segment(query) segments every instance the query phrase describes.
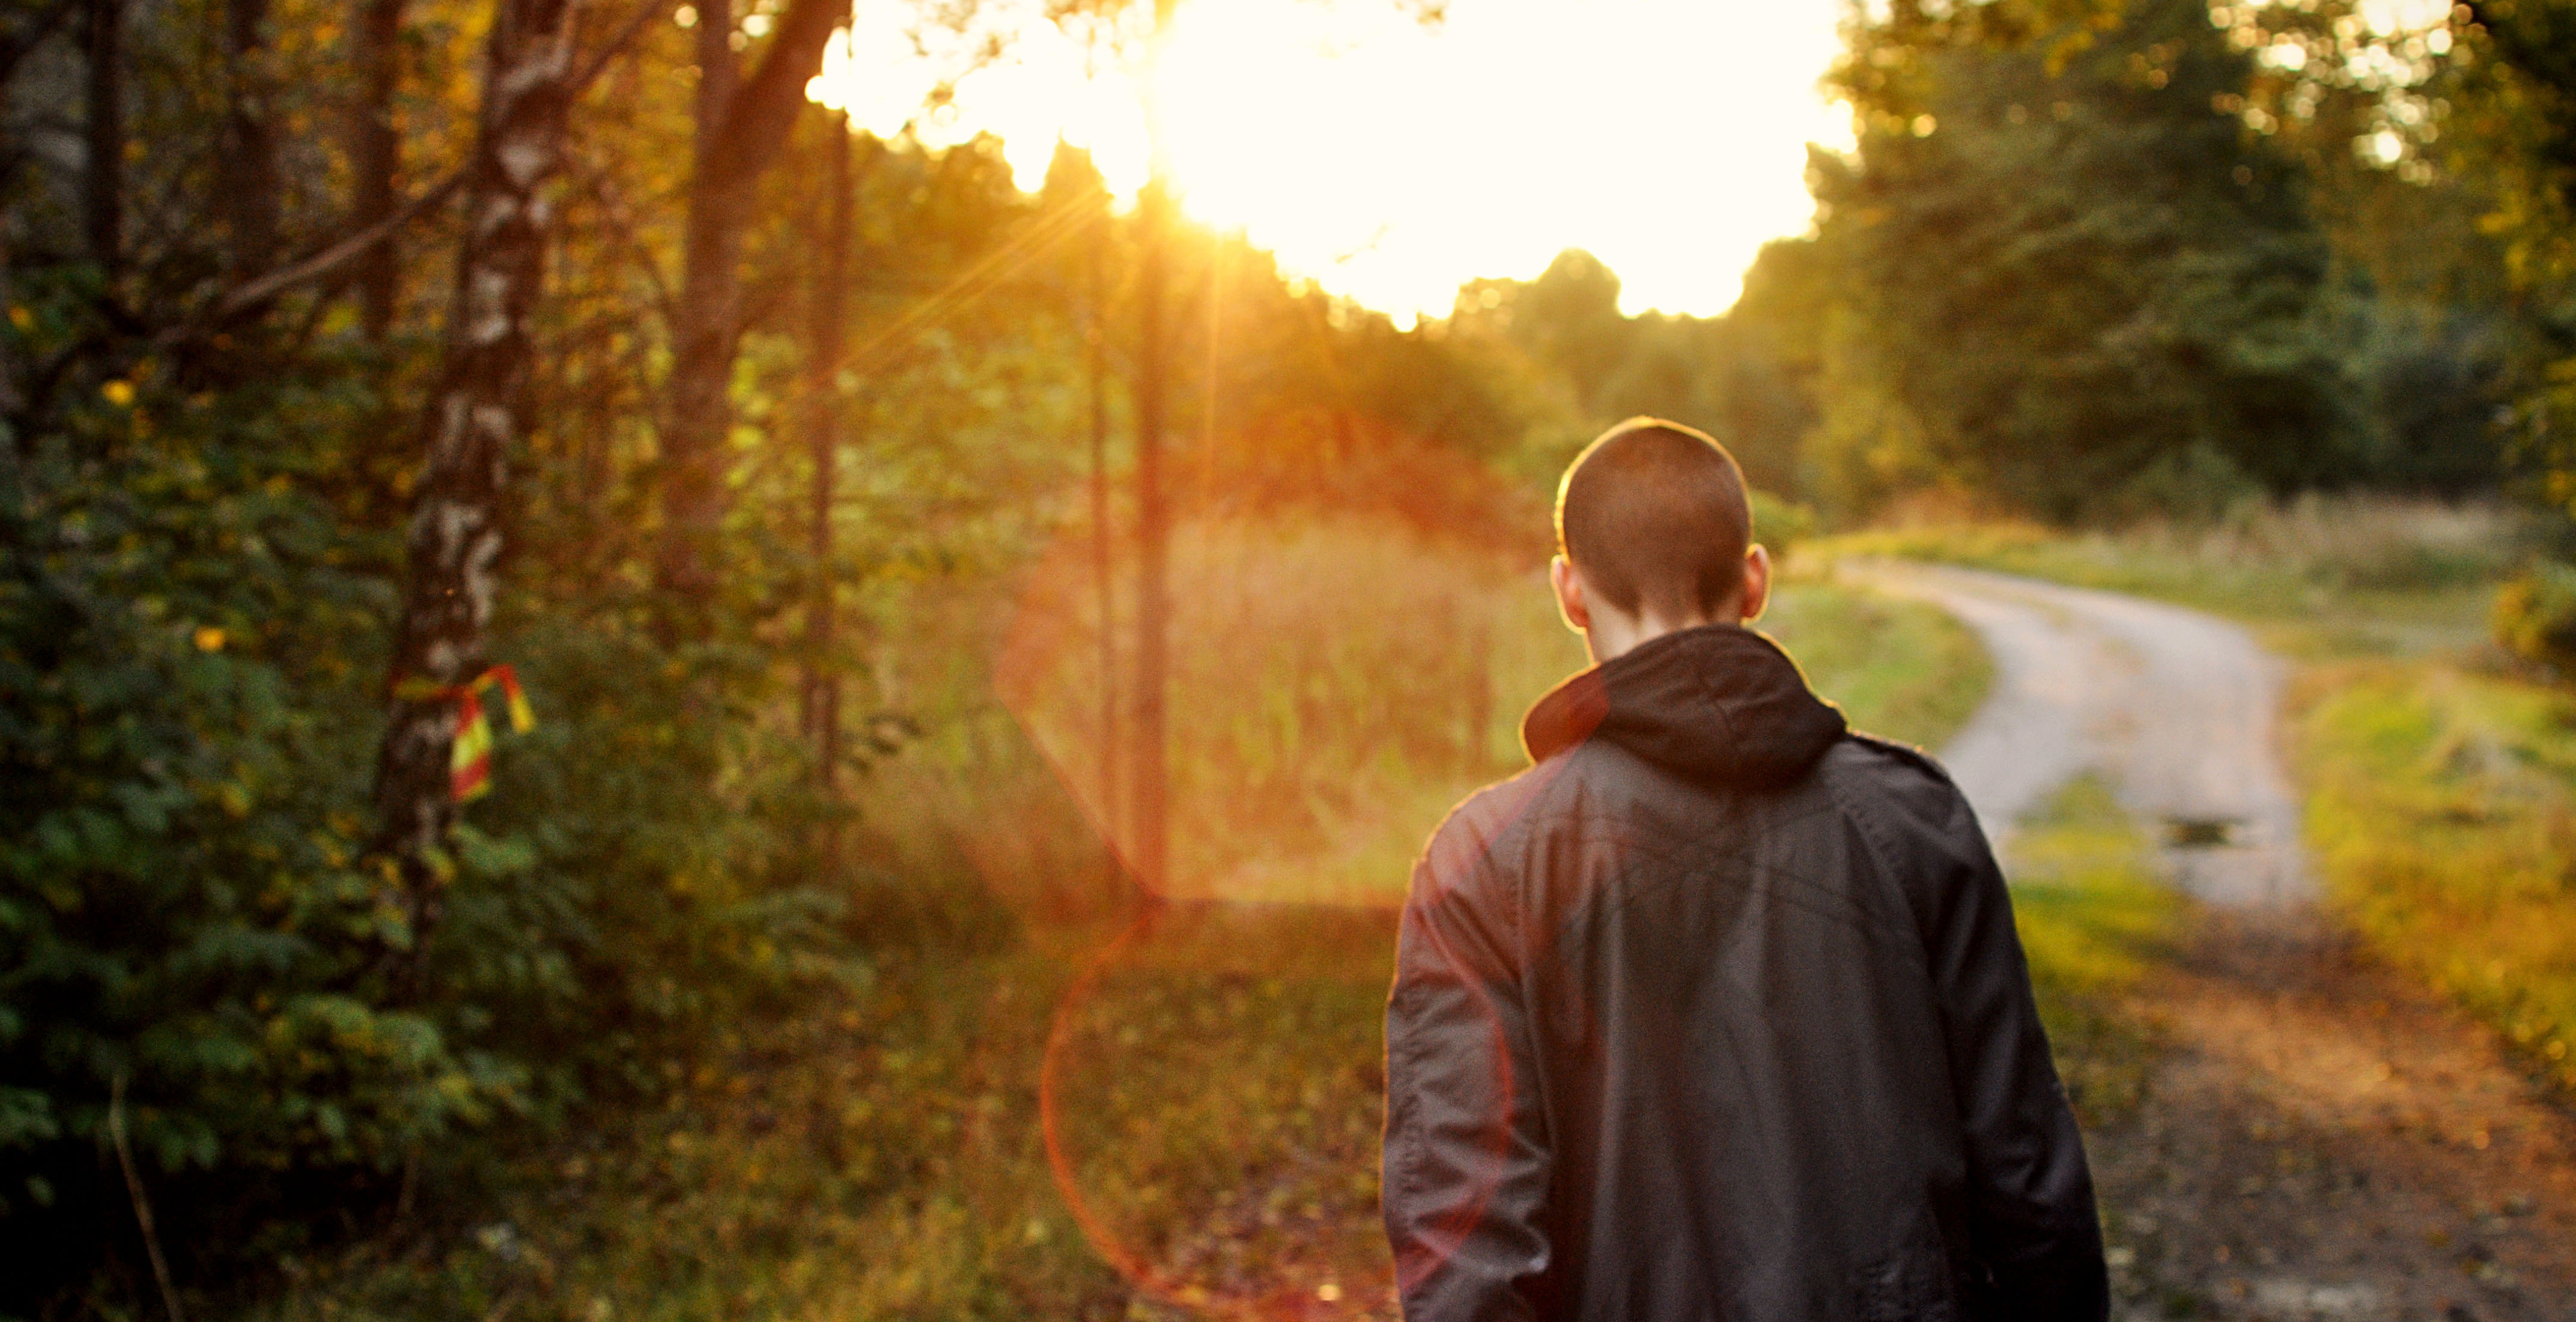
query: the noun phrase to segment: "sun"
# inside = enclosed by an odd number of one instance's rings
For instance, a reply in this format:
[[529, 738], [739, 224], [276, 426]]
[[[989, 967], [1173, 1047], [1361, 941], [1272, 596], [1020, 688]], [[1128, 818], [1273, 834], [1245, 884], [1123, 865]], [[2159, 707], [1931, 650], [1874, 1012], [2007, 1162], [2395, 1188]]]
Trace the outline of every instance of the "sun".
[[1451, 0], [1443, 22], [1426, 26], [1390, 0], [1182, 0], [1156, 59], [1136, 23], [1095, 42], [1054, 26], [1029, 0], [998, 12], [1013, 36], [1002, 58], [955, 77], [953, 99], [927, 115], [921, 105], [962, 53], [918, 44], [889, 5], [864, 5], [850, 45], [829, 55], [816, 98], [849, 107], [860, 126], [887, 136], [909, 128], [934, 147], [993, 132], [1024, 186], [1035, 186], [1060, 139], [1089, 149], [1114, 190], [1131, 199], [1152, 167], [1151, 107], [1187, 214], [1277, 253], [1283, 270], [1399, 318], [1446, 314], [1458, 285], [1477, 276], [1532, 276], [1565, 247], [1586, 247], [1624, 277], [1626, 308], [1712, 314], [1730, 305], [1762, 241], [1807, 229], [1814, 213], [1804, 183], [1808, 143], [1847, 144], [1849, 120], [1815, 86], [1836, 48], [1836, 0]]

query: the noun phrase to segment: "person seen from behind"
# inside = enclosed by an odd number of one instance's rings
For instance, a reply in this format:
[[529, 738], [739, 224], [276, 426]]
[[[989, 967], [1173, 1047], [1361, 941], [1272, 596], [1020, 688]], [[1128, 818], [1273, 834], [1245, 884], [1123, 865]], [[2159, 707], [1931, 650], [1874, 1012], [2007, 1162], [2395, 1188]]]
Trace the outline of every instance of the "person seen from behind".
[[1712, 438], [1679, 424], [1640, 418], [1611, 429], [1579, 455], [1560, 484], [1552, 586], [1595, 663], [1539, 700], [1522, 725], [1532, 768], [1467, 800], [1440, 826], [1417, 865], [1405, 909], [1388, 1016], [1383, 1209], [1408, 1322], [1495, 1320], [1849, 1322], [2095, 1322], [2108, 1316], [2108, 1283], [2089, 1168], [2036, 1011], [2004, 881], [1969, 804], [1923, 752], [1853, 732], [1776, 644], [1752, 629], [1772, 586], [1737, 464]]

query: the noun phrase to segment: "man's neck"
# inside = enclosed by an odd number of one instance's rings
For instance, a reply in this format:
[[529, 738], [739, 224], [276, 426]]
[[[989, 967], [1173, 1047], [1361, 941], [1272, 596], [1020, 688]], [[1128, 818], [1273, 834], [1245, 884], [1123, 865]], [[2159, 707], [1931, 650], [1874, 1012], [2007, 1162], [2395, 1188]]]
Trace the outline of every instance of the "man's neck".
[[1727, 613], [1722, 611], [1717, 617], [1694, 614], [1668, 619], [1645, 611], [1633, 617], [1596, 609], [1585, 635], [1587, 649], [1596, 665], [1606, 663], [1654, 639], [1691, 628], [1731, 621], [1724, 618]]

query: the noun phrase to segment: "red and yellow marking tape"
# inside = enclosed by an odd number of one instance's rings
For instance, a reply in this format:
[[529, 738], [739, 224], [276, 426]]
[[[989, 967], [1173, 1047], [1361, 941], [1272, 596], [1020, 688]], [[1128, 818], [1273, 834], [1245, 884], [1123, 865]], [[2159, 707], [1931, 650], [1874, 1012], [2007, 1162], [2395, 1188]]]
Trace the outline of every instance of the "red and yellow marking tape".
[[510, 665], [495, 665], [465, 684], [443, 686], [419, 679], [406, 679], [395, 685], [395, 698], [415, 702], [451, 701], [457, 705], [450, 766], [451, 795], [455, 802], [466, 802], [488, 793], [492, 731], [481, 695], [497, 685], [502, 691], [513, 731], [523, 734], [534, 727], [533, 713]]

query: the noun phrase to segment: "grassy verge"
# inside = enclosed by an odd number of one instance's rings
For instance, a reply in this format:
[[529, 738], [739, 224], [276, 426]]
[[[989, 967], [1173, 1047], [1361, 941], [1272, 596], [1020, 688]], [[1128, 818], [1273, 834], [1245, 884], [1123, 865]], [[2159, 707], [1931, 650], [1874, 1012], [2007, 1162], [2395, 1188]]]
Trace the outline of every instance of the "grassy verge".
[[2314, 673], [2297, 729], [2308, 789], [2308, 835], [2333, 901], [2385, 957], [2417, 974], [2494, 1024], [2536, 1066], [2563, 1087], [2576, 1088], [2576, 837], [2576, 704], [2561, 692], [2441, 665], [2377, 665]]
[[[1403, 649], [1329, 651], [1312, 635], [1323, 618], [1411, 631], [1422, 611], [1332, 612], [1279, 592], [1226, 601], [1238, 663], [1197, 662], [1204, 700], [1176, 736], [1176, 755], [1212, 759], [1190, 770], [1197, 848], [1270, 903], [1200, 902], [1167, 908], [1142, 928], [1054, 920], [1025, 904], [1007, 949], [959, 948], [936, 923], [881, 959], [874, 985], [809, 1007], [758, 1037], [714, 1043], [667, 1106], [572, 1137], [536, 1140], [498, 1189], [425, 1188], [411, 1219], [339, 1255], [286, 1256], [288, 1288], [253, 1312], [263, 1319], [580, 1320], [725, 1317], [874, 1319], [1177, 1318], [1216, 1309], [1319, 1319], [1392, 1316], [1376, 1202], [1382, 1007], [1408, 857], [1450, 802], [1480, 781], [1515, 769], [1519, 707], [1583, 661], [1537, 582], [1433, 565], [1454, 616], [1481, 600], [1492, 631], [1481, 654], [1492, 701], [1420, 701], [1439, 723], [1427, 731], [1334, 703], [1376, 701], [1365, 679]], [[1824, 583], [1789, 584], [1767, 625], [1863, 727], [1937, 745], [1983, 696], [1986, 662], [1968, 634], [1938, 611]], [[2034, 947], [2085, 963], [2101, 929], [2089, 899], [2071, 898], [2064, 921], [2035, 912]], [[1290, 548], [1321, 566], [1412, 563], [1428, 553], [1311, 538]], [[1300, 795], [1293, 819], [1217, 821], [1216, 809], [1259, 788]], [[1056, 1025], [1054, 1164], [1038, 1086]], [[968, 840], [960, 848], [979, 859], [1061, 855]], [[994, 809], [994, 831], [1043, 831], [1032, 813]], [[1275, 667], [1284, 645], [1316, 656], [1301, 679]], [[1327, 793], [1342, 774], [1365, 778], [1369, 796]], [[986, 877], [1005, 898], [1046, 888]], [[2080, 1016], [2060, 1031], [2089, 1044], [2098, 1036]], [[2070, 965], [2066, 986], [2101, 992]], [[1449, 644], [1414, 632], [1410, 647]]]
[[2089, 1125], [2114, 1120], [2134, 1109], [2142, 1096], [2153, 1043], [2146, 1029], [2124, 1003], [2142, 976], [2172, 948], [2188, 903], [2159, 877], [2152, 844], [2098, 778], [2086, 775], [2059, 791], [2014, 837], [2008, 859], [2017, 923], [2060, 1072], [2080, 1115]]
[[1966, 722], [1984, 698], [1992, 679], [1991, 662], [1971, 631], [1938, 608], [1826, 583], [1794, 583], [1784, 586], [1761, 626], [1796, 657], [1819, 692], [1842, 705], [1856, 726], [1891, 739], [1936, 749]]

